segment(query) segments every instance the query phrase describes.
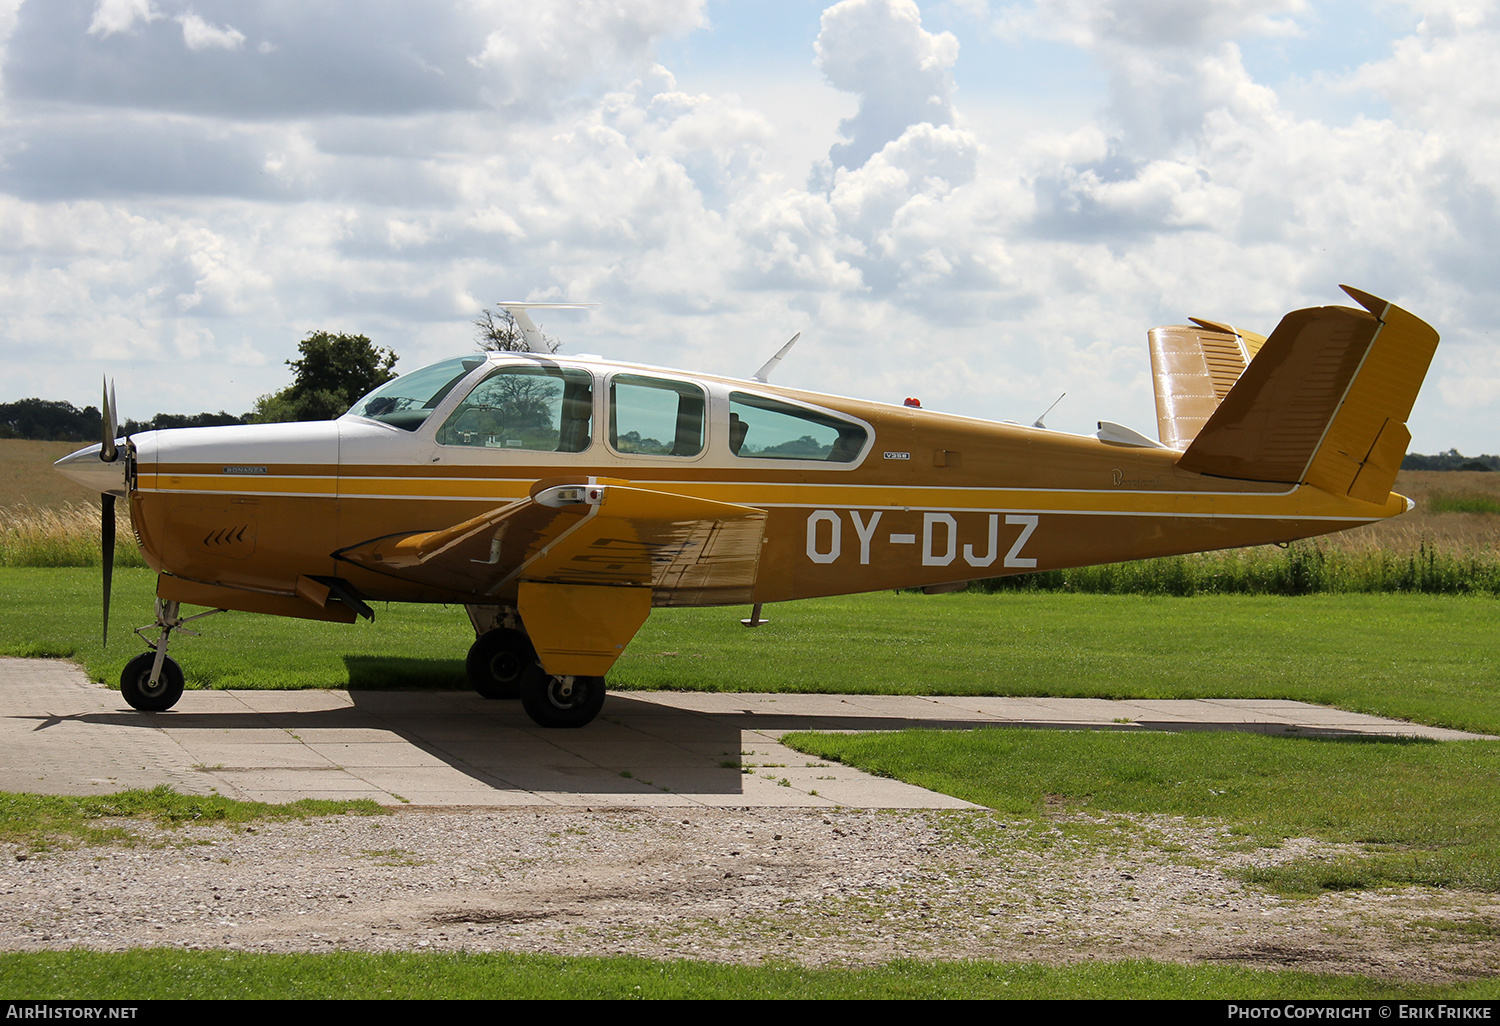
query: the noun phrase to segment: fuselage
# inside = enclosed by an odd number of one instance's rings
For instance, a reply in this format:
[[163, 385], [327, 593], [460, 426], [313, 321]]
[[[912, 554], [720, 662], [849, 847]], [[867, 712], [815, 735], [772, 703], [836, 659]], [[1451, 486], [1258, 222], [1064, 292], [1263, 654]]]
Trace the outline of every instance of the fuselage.
[[784, 600], [967, 580], [1169, 554], [1284, 541], [1336, 531], [1400, 514], [1409, 504], [1393, 492], [1381, 503], [1363, 502], [1310, 487], [1209, 477], [1177, 469], [1177, 450], [966, 418], [749, 382], [589, 359], [498, 354], [472, 357], [422, 408], [369, 401], [338, 421], [155, 431], [136, 436], [131, 515], [144, 557], [156, 570], [182, 579], [255, 592], [292, 595], [299, 577], [339, 577], [370, 600], [476, 602], [476, 595], [438, 589], [338, 559], [337, 552], [390, 535], [441, 530], [525, 497], [539, 480], [579, 476], [624, 480], [643, 488], [764, 509], [768, 515], [751, 595], [657, 594], [657, 604]]

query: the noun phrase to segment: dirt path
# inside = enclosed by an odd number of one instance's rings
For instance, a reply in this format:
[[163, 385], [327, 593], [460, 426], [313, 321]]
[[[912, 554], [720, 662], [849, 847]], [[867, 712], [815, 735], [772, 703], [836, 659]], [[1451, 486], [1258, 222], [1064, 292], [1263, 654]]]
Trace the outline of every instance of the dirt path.
[[885, 961], [896, 957], [1031, 960], [1051, 963], [1128, 958], [1228, 962], [1428, 981], [1492, 974], [1500, 959], [1500, 905], [1493, 895], [1427, 890], [1330, 894], [1315, 900], [1284, 900], [1237, 881], [1234, 870], [1308, 855], [1337, 856], [1332, 847], [1295, 841], [1274, 849], [1245, 848], [1240, 838], [1179, 820], [1111, 818], [1032, 823], [985, 813], [734, 810], [582, 810], [432, 811], [409, 809], [384, 817], [161, 829], [129, 823], [138, 843], [33, 853], [12, 847], [0, 865], [0, 948], [8, 950], [158, 946], [266, 951], [453, 950], [645, 955], [747, 962], [775, 959], [813, 964]]

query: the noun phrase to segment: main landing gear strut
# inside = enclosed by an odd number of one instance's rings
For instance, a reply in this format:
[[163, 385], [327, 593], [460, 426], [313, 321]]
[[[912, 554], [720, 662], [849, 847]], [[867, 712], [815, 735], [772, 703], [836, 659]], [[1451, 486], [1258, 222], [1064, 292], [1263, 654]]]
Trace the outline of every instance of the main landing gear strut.
[[604, 677], [573, 675], [550, 675], [543, 669], [532, 644], [515, 614], [481, 607], [469, 607], [469, 613], [478, 635], [466, 658], [466, 674], [471, 685], [483, 697], [491, 699], [520, 699], [523, 709], [539, 726], [565, 728], [585, 726], [597, 716], [605, 699]]
[[[184, 675], [178, 663], [166, 655], [170, 635], [175, 629], [191, 636], [197, 633], [183, 628], [184, 623], [225, 611], [218, 608], [184, 618], [179, 616], [179, 602], [157, 598], [155, 606], [155, 623], [135, 630], [151, 650], [130, 660], [122, 672], [120, 683], [122, 696], [129, 705], [138, 710], [155, 712], [170, 709], [179, 699], [184, 689]], [[153, 629], [160, 632], [154, 641], [145, 634]]]

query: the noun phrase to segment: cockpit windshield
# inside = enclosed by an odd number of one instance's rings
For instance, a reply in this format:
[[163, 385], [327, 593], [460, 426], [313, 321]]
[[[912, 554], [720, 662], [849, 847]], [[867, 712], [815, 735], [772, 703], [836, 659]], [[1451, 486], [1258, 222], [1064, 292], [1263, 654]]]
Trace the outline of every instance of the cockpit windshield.
[[354, 404], [346, 414], [379, 421], [409, 431], [416, 430], [457, 384], [472, 371], [486, 362], [484, 355], [472, 355], [435, 364], [396, 378], [384, 384]]

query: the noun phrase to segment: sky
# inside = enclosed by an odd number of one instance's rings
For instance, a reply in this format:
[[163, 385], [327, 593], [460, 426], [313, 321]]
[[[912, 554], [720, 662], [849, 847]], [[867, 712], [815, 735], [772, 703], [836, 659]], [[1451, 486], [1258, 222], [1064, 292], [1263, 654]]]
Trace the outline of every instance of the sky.
[[803, 338], [771, 378], [777, 384], [1029, 423], [1064, 392], [1048, 426], [1088, 434], [1102, 418], [1156, 435], [1146, 329], [1199, 315], [1268, 333], [1288, 310], [1344, 302], [1343, 282], [1405, 306], [1444, 337], [1410, 421], [1413, 451], [1500, 452], [1500, 289], [1500, 10], [1484, 0], [841, 0], [358, 0], [0, 0], [0, 403], [31, 396], [97, 406], [101, 374], [116, 380], [122, 417], [249, 409], [257, 397], [287, 385], [298, 341], [315, 330], [361, 333], [399, 354], [401, 372], [474, 349], [474, 317], [505, 299], [599, 304], [537, 316], [563, 350], [748, 378], [794, 332]]

